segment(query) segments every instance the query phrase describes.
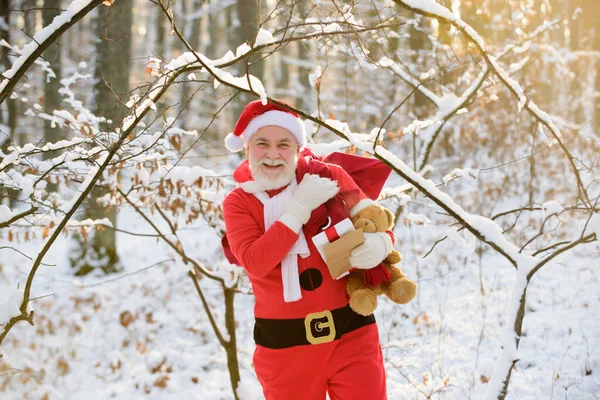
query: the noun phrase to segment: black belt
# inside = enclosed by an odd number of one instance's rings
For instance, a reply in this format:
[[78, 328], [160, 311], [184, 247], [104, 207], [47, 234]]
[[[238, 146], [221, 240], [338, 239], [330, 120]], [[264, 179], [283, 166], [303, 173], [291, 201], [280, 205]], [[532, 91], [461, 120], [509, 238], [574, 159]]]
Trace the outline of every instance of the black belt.
[[279, 349], [302, 345], [325, 343], [340, 339], [342, 335], [364, 326], [375, 323], [375, 318], [373, 314], [366, 316], [358, 315], [348, 305], [344, 307], [310, 314], [304, 318], [292, 319], [271, 319], [255, 318], [254, 339], [256, 344], [273, 349]]

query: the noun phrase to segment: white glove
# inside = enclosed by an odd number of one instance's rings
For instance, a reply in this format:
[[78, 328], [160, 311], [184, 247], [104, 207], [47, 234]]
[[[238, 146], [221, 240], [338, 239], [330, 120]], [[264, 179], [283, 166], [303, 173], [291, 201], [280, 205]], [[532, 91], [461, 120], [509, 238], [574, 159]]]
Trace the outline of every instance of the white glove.
[[377, 232], [375, 233], [364, 233], [365, 239], [364, 243], [361, 244], [351, 251], [349, 259], [350, 265], [355, 268], [362, 269], [370, 269], [380, 264], [388, 255], [392, 249], [392, 243], [391, 238], [386, 232]]
[[312, 211], [333, 197], [340, 191], [336, 181], [327, 178], [323, 178], [318, 175], [310, 174], [305, 174], [302, 180], [293, 192], [292, 197], [284, 207], [285, 211], [280, 220], [298, 234], [301, 228], [310, 218]]

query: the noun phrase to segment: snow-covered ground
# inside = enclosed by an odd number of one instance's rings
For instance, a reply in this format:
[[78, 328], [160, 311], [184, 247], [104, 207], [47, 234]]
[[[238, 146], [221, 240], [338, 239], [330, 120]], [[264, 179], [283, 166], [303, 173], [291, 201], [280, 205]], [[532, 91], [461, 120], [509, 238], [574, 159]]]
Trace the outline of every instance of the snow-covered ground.
[[[33, 297], [52, 295], [34, 301], [35, 327], [22, 322], [10, 332], [1, 349], [4, 357], [0, 363], [0, 399], [232, 399], [224, 349], [220, 348], [185, 266], [167, 260], [172, 257], [165, 245], [154, 238], [118, 234], [119, 251], [125, 271], [119, 275], [75, 278], [68, 264], [68, 244], [63, 238], [44, 261], [55, 266], [41, 268], [34, 284]], [[401, 224], [396, 227], [397, 247], [405, 257], [401, 265], [407, 276], [419, 282], [419, 297], [404, 307], [381, 299], [377, 312], [388, 377], [389, 399], [483, 399], [499, 352], [505, 313], [515, 270], [498, 256], [478, 252], [468, 253], [454, 242], [444, 240], [426, 259], [422, 258], [436, 239], [443, 236], [445, 227], [433, 224], [408, 228]], [[533, 279], [528, 292], [527, 309], [519, 352], [520, 360], [512, 374], [508, 399], [600, 399], [600, 271], [597, 265], [598, 248], [595, 244], [585, 252], [577, 252], [561, 262], [546, 266]], [[237, 334], [241, 376], [240, 395], [241, 399], [262, 399], [261, 391], [252, 368], [252, 295], [240, 293], [236, 297]], [[223, 264], [219, 239], [210, 227], [197, 225], [184, 230], [184, 248], [211, 269]], [[30, 264], [26, 258], [4, 249], [0, 254], [0, 303], [18, 284], [23, 285]], [[222, 291], [213, 281], [203, 278], [201, 284], [220, 322], [224, 325]], [[130, 231], [150, 233], [143, 221], [125, 209], [119, 216], [119, 226]], [[33, 255], [41, 243], [32, 241], [21, 247]]]

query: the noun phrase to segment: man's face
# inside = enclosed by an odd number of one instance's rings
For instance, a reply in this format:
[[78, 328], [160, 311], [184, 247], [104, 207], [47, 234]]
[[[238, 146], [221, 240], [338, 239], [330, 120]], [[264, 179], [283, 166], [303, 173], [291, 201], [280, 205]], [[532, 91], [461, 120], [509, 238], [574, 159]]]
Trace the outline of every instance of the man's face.
[[294, 136], [287, 130], [281, 127], [272, 125], [260, 128], [251, 138], [248, 144], [247, 150], [247, 154], [253, 176], [255, 180], [263, 185], [265, 190], [269, 190], [278, 188], [288, 184], [295, 176], [296, 163], [299, 152], [299, 146]]

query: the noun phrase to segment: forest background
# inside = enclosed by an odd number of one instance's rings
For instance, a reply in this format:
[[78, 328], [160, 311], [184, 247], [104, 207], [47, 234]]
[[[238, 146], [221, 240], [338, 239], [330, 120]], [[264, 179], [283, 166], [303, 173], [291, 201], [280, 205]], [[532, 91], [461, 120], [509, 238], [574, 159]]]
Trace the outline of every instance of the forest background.
[[222, 141], [246, 103], [257, 98], [284, 99], [303, 117], [310, 136], [309, 148], [322, 156], [336, 150], [380, 159], [394, 170], [379, 201], [396, 214], [396, 248], [405, 256], [400, 268], [420, 285], [417, 299], [403, 307], [381, 299], [377, 310], [391, 398], [430, 399], [600, 399], [599, 200], [600, 68], [600, 3], [596, 0], [426, 0], [312, 1], [186, 0], [180, 1], [4, 0], [0, 1], [0, 395], [1, 399], [138, 398], [259, 399], [263, 397], [252, 368], [252, 292], [243, 270], [226, 262], [219, 245], [224, 228], [220, 205], [227, 191], [235, 186], [231, 174], [244, 155], [228, 153]]

